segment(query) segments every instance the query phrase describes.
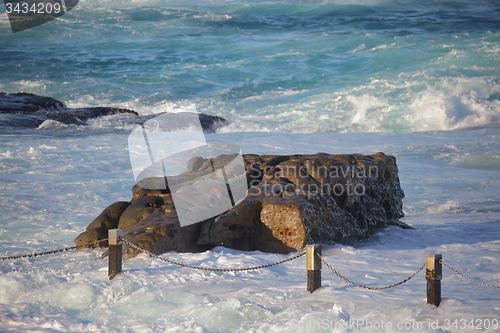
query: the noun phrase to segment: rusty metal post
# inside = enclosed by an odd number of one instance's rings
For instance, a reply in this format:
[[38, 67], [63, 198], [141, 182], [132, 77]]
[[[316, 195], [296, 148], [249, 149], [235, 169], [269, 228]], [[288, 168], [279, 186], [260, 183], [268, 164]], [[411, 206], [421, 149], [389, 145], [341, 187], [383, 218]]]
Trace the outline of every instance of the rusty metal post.
[[123, 235], [123, 229], [110, 229], [108, 232], [109, 254], [108, 277], [111, 281], [116, 275], [122, 271], [122, 243], [121, 238]]
[[313, 244], [315, 245], [306, 245], [306, 258], [307, 280], [307, 290], [312, 293], [317, 289], [321, 287], [321, 273], [322, 263], [320, 259], [317, 254], [322, 254], [321, 245]]
[[426, 255], [426, 268], [427, 290], [427, 303], [432, 304], [438, 307], [441, 301], [441, 291], [442, 269], [442, 263], [441, 265], [442, 255], [440, 254], [436, 255]]

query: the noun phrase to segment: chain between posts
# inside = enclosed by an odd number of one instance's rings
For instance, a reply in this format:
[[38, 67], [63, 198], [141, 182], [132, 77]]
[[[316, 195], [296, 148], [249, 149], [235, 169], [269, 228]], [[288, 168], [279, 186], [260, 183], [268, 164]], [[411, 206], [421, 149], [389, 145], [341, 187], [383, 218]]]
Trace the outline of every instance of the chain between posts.
[[[305, 250], [301, 251], [298, 255], [275, 263], [252, 267], [246, 268], [210, 268], [191, 265], [177, 262], [160, 256], [143, 249], [136, 245], [120, 237], [121, 240], [126, 244], [140, 251], [158, 259], [178, 266], [208, 271], [225, 272], [237, 272], [255, 270], [270, 267], [300, 258], [305, 255]], [[416, 272], [406, 279], [398, 283], [384, 287], [371, 287], [359, 284], [348, 279], [337, 271], [319, 254], [317, 255], [327, 267], [335, 274], [348, 283], [358, 287], [370, 290], [386, 290], [406, 283], [419, 273], [425, 266], [425, 264], [420, 267]], [[15, 256], [10, 256], [0, 257], [0, 260], [7, 260], [25, 258], [31, 258], [44, 255], [68, 251], [86, 247], [101, 243], [108, 240], [108, 238], [81, 245], [55, 250], [30, 254]], [[474, 279], [456, 270], [441, 260], [440, 263], [457, 274], [469, 280], [481, 285], [492, 288], [500, 289], [500, 286], [496, 286], [487, 284]]]
[[15, 256], [10, 256], [0, 257], [0, 260], [18, 259], [21, 258], [30, 258], [44, 255], [48, 254], [52, 254], [83, 248], [93, 245], [102, 243], [103, 242], [108, 240], [108, 238], [100, 240], [81, 245], [55, 250], [30, 254]]
[[484, 283], [467, 276], [464, 274], [459, 272], [441, 260], [440, 259], [440, 263], [449, 269], [467, 279], [481, 285], [492, 288], [500, 289], [500, 286], [495, 286]]
[[256, 270], [273, 266], [285, 263], [301, 257], [305, 255], [305, 250], [296, 256], [277, 262], [270, 264], [246, 268], [210, 268], [191, 265], [186, 264], [177, 262], [170, 259], [164, 258], [160, 256], [143, 249], [136, 245], [122, 238], [121, 239], [124, 243], [140, 251], [158, 259], [175, 265], [189, 268], [202, 270], [206, 271], [225, 272], [238, 272], [245, 271]]
[[422, 271], [425, 266], [425, 264], [420, 267], [416, 272], [406, 279], [396, 284], [384, 287], [371, 287], [362, 285], [352, 281], [345, 277], [337, 271], [331, 266], [326, 261], [322, 256], [318, 254], [318, 256], [326, 266], [332, 270], [335, 274], [347, 282], [358, 287], [370, 290], [383, 290], [392, 288], [400, 285], [409, 281], [421, 271]]

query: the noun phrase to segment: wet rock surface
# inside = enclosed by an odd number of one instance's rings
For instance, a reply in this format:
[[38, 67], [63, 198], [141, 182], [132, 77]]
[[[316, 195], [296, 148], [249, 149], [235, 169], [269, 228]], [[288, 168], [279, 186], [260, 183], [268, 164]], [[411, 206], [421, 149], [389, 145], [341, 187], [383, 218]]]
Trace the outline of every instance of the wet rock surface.
[[[220, 246], [247, 251], [257, 250], [276, 253], [287, 253], [301, 250], [306, 244], [313, 243], [331, 244], [348, 242], [369, 237], [372, 231], [389, 225], [410, 228], [399, 219], [404, 216], [402, 209], [403, 192], [400, 185], [395, 157], [380, 153], [369, 155], [354, 154], [350, 155], [335, 155], [321, 153], [312, 155], [291, 155], [287, 156], [243, 154], [248, 185], [248, 190], [245, 198], [228, 211], [207, 220], [184, 227], [180, 226], [170, 189], [151, 189], [155, 183], [166, 183], [165, 178], [145, 178], [132, 188], [132, 199], [119, 218], [118, 227], [124, 229], [124, 238], [151, 252], [158, 254], [169, 251], [188, 252], [197, 252]], [[109, 225], [94, 221], [74, 242], [78, 245], [108, 237], [102, 230]], [[193, 178], [203, 170], [206, 161], [195, 158], [190, 161], [182, 177]], [[137, 255], [137, 250], [124, 246], [124, 259]], [[218, 156], [213, 161], [212, 166], [222, 165], [227, 156]], [[114, 205], [106, 209], [96, 220], [102, 221], [102, 215]]]
[[[119, 108], [105, 107], [69, 108], [61, 102], [50, 97], [42, 96], [23, 92], [10, 94], [0, 92], [0, 125], [11, 127], [20, 127], [37, 128], [47, 120], [56, 121], [68, 125], [86, 125], [89, 120], [105, 116], [120, 115], [128, 116], [127, 122], [133, 124], [141, 124], [154, 117], [158, 116], [158, 114], [143, 116], [132, 110]], [[206, 132], [213, 132], [215, 127], [222, 125], [227, 121], [224, 118], [200, 113], [199, 117], [202, 128]]]
[[[106, 239], [108, 236], [108, 230], [118, 228], [120, 218], [122, 215], [131, 204], [130, 202], [116, 202], [104, 209], [104, 211], [93, 221], [87, 226], [86, 231], [80, 234], [75, 240], [75, 244], [86, 244], [97, 240]], [[107, 246], [107, 242], [103, 242], [102, 246]], [[100, 247], [96, 243], [95, 247]]]

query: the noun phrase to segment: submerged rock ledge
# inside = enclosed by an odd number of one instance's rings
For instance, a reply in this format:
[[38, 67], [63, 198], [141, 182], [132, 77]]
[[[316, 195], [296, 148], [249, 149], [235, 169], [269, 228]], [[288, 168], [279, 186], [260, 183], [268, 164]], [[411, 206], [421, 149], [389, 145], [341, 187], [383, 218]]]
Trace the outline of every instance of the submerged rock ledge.
[[[124, 115], [129, 117], [128, 121], [132, 124], [142, 124], [148, 120], [160, 114], [154, 114], [145, 116], [141, 116], [133, 110], [109, 107], [101, 107], [69, 108], [61, 102], [50, 97], [21, 92], [11, 94], [0, 92], [0, 126], [17, 127], [37, 128], [48, 120], [60, 122], [67, 125], [87, 125], [88, 120], [106, 116]], [[217, 127], [222, 126], [226, 124], [226, 119], [217, 116], [198, 113], [201, 126], [205, 132], [214, 132]]]
[[[155, 254], [160, 254], [168, 251], [187, 252], [205, 251], [216, 246], [223, 246], [239, 250], [287, 253], [302, 250], [306, 244], [315, 243], [332, 244], [367, 238], [374, 229], [394, 225], [404, 228], [411, 228], [398, 219], [403, 218], [402, 205], [404, 193], [400, 186], [396, 158], [380, 152], [372, 155], [333, 155], [322, 153], [311, 155], [292, 155], [288, 156], [243, 154], [249, 189], [245, 198], [228, 211], [204, 221], [181, 228], [169, 188], [165, 190], [148, 190], [147, 183], [158, 181], [165, 182], [163, 178], [145, 178], [132, 188], [133, 195], [131, 202], [117, 202], [106, 208], [75, 240], [75, 245], [81, 245], [94, 241], [107, 238], [108, 230], [114, 228], [123, 229], [125, 239]], [[123, 258], [131, 258], [138, 254], [138, 250], [124, 245]], [[190, 162], [186, 174], [199, 172], [203, 165]], [[215, 157], [213, 165], [221, 164], [226, 156]]]

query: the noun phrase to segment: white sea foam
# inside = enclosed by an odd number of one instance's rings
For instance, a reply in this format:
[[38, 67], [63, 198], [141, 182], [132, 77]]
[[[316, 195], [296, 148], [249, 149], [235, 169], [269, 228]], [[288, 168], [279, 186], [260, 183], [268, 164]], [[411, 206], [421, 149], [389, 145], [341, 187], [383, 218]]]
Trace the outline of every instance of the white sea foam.
[[25, 92], [28, 91], [43, 91], [54, 84], [54, 82], [49, 80], [20, 80], [18, 81], [12, 81], [10, 87], [8, 88], [12, 89], [16, 89], [16, 91], [14, 92], [21, 91]]
[[500, 155], [493, 153], [474, 153], [467, 152], [463, 153], [442, 153], [435, 156], [435, 159], [449, 161], [452, 165], [464, 168], [496, 171], [500, 171]]
[[[356, 282], [372, 286], [385, 286], [406, 279], [422, 265], [426, 254], [442, 253], [445, 261], [467, 275], [493, 285], [499, 285], [500, 149], [498, 138], [500, 101], [498, 32], [492, 30], [498, 5], [492, 0], [441, 2], [423, 0], [395, 1], [270, 1], [180, 0], [82, 0], [70, 14], [26, 32], [11, 34], [6, 14], [0, 15], [2, 34], [1, 91], [24, 91], [54, 97], [71, 107], [105, 106], [127, 108], [149, 116], [194, 103], [200, 112], [226, 117], [231, 122], [209, 138], [237, 143], [244, 153], [269, 154], [383, 152], [396, 156], [404, 195], [405, 222], [416, 228], [406, 231], [392, 226], [376, 232], [368, 240], [323, 248], [324, 256], [335, 269]], [[124, 272], [111, 282], [107, 280], [107, 261], [99, 259], [103, 249], [0, 262], [0, 331], [204, 332], [454, 332], [454, 328], [445, 329], [445, 320], [488, 321], [500, 319], [497, 290], [481, 286], [443, 269], [443, 302], [438, 309], [426, 304], [424, 271], [400, 287], [383, 291], [368, 291], [346, 284], [324, 266], [322, 271], [323, 287], [312, 294], [306, 291], [304, 259], [256, 271], [232, 273], [205, 272], [176, 267], [143, 255], [124, 262]], [[110, 203], [130, 200], [134, 182], [127, 147], [127, 135], [136, 125], [126, 114], [92, 119], [87, 126], [67, 126], [50, 120], [42, 124], [43, 130], [19, 129], [17, 115], [3, 115], [0, 131], [0, 255], [15, 255], [56, 249], [73, 245], [73, 239]], [[287, 255], [236, 251], [220, 247], [201, 253], [165, 253], [165, 257], [190, 264], [221, 267], [261, 265], [284, 259]], [[392, 323], [394, 327], [376, 329], [341, 327], [351, 322]], [[405, 325], [423, 324], [412, 330], [393, 328], [399, 323]], [[438, 319], [441, 329], [428, 328]], [[478, 332], [470, 326], [460, 332]]]
[[[232, 0], [227, 4], [217, 0], [207, 7], [202, 1], [159, 1], [143, 6], [143, 1], [81, 1], [72, 13], [76, 16], [65, 16], [76, 28], [70, 32], [73, 35], [86, 42], [106, 36], [118, 42], [104, 45], [89, 43], [97, 48], [86, 50], [76, 43], [69, 54], [45, 34], [37, 45], [48, 58], [39, 62], [23, 62], [21, 70], [29, 72], [30, 79], [0, 80], [1, 89], [11, 92], [23, 91], [58, 97], [70, 107], [109, 106], [133, 109], [143, 115], [169, 112], [180, 106], [195, 103], [201, 112], [227, 117], [233, 125], [221, 130], [223, 133], [238, 131], [287, 132], [287, 133], [390, 132], [388, 133], [452, 130], [500, 122], [500, 93], [496, 63], [499, 49], [497, 31], [449, 32], [444, 27], [455, 22], [441, 23], [439, 29], [445, 29], [434, 36], [414, 32], [429, 23], [426, 5], [440, 13], [444, 4], [427, 3], [423, 5], [419, 1], [385, 4], [383, 1], [344, 6], [344, 1], [321, 3], [294, 1], [284, 4], [255, 1], [245, 4]], [[61, 63], [85, 64], [82, 68], [69, 66], [68, 73], [59, 80], [55, 66], [48, 68], [45, 64], [62, 53]], [[479, 25], [487, 24], [477, 18], [489, 15], [491, 4], [475, 5], [469, 18]], [[408, 22], [400, 15], [398, 9], [409, 8], [419, 14]], [[377, 13], [384, 12], [394, 29], [377, 27], [380, 24], [387, 24]], [[14, 59], [6, 62], [6, 69], [12, 71], [16, 67]], [[372, 23], [357, 24], [356, 19], [365, 19]], [[36, 71], [49, 70], [43, 77]], [[68, 25], [58, 20], [52, 24]], [[186, 44], [186, 35], [193, 40]], [[374, 28], [362, 28], [373, 23]], [[107, 52], [98, 53], [105, 46]]]
[[71, 126], [58, 121], [49, 119], [50, 120], [46, 120], [40, 124], [37, 128], [37, 129], [44, 130], [60, 130], [67, 129], [71, 127], [75, 127], [76, 126]]
[[[123, 262], [124, 272], [111, 282], [107, 281], [107, 261], [99, 259], [103, 250], [84, 250], [34, 258], [0, 262], [0, 320], [4, 331], [69, 332], [91, 330], [111, 332], [215, 331], [268, 332], [374, 332], [378, 330], [341, 325], [353, 322], [427, 324], [431, 321], [450, 319], [484, 320], [498, 318], [498, 297], [492, 290], [468, 281], [448, 270], [444, 271], [443, 300], [438, 312], [425, 301], [426, 286], [423, 273], [402, 286], [386, 291], [372, 292], [348, 285], [323, 266], [322, 288], [311, 294], [305, 289], [304, 260], [300, 259], [282, 265], [250, 272], [232, 273], [203, 272], [172, 266], [144, 255]], [[454, 164], [453, 160], [433, 157], [445, 152], [463, 153], [475, 150], [477, 141], [492, 145], [496, 129], [478, 131], [400, 134], [323, 134], [293, 135], [266, 133], [235, 133], [212, 135], [222, 140], [236, 141], [244, 152], [271, 153], [344, 152], [374, 152], [380, 150], [397, 155], [401, 184], [406, 193], [405, 210], [411, 210], [404, 220], [417, 230], [404, 230], [393, 227], [380, 230], [368, 240], [344, 246], [324, 247], [324, 256], [335, 269], [356, 282], [371, 286], [384, 286], [404, 280], [422, 265], [426, 254], [441, 252], [446, 263], [488, 284], [498, 284], [498, 211], [492, 208], [499, 202], [498, 181], [490, 171], [479, 170], [475, 173]], [[36, 144], [29, 135], [1, 141], [0, 205], [3, 221], [0, 247], [2, 255], [14, 255], [54, 249], [72, 245], [72, 241], [104, 207], [116, 201], [130, 199], [133, 182], [127, 150], [127, 132], [114, 131], [92, 135], [79, 131], [59, 133], [51, 130], [36, 133]], [[219, 247], [202, 253], [167, 253], [163, 255], [175, 261], [208, 267], [246, 267], [266, 264], [285, 259], [287, 255], [239, 251]], [[423, 325], [413, 332], [437, 332]], [[378, 332], [395, 332], [386, 328]]]
[[89, 129], [93, 130], [108, 129], [114, 129], [131, 130], [135, 129], [138, 125], [138, 120], [137, 116], [129, 114], [120, 114], [118, 115], [113, 115], [94, 118], [88, 119], [85, 125], [80, 128], [83, 129]]
[[[392, 82], [385, 80], [375, 80], [369, 85], [349, 90], [342, 90], [324, 94], [304, 97], [292, 104], [270, 105], [261, 109], [257, 109], [251, 117], [242, 116], [232, 120], [240, 125], [236, 127], [220, 128], [220, 132], [241, 131], [253, 131], [256, 127], [251, 123], [259, 118], [261, 131], [280, 131], [296, 133], [335, 132], [410, 132], [442, 130], [453, 130], [496, 123], [500, 122], [500, 101], [487, 99], [500, 90], [500, 85], [486, 77], [470, 79], [461, 79], [445, 78], [420, 89], [421, 81], [409, 81], [405, 78]], [[277, 91], [274, 97], [267, 94], [264, 98], [269, 102], [283, 94]], [[411, 93], [412, 87], [422, 90], [416, 93]], [[399, 93], [398, 99], [390, 98], [395, 93]], [[249, 119], [247, 130], [245, 119]]]

